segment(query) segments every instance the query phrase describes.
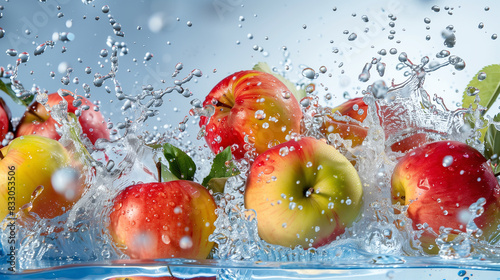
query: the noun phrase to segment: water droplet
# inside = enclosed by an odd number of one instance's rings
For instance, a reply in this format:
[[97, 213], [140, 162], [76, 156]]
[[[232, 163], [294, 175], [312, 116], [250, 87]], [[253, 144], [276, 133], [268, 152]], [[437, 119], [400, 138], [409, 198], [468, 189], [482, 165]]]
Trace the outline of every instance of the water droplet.
[[320, 227], [319, 226], [315, 226], [315, 232], [319, 232], [320, 231]]
[[255, 118], [259, 120], [264, 120], [266, 117], [266, 115], [263, 110], [257, 110], [255, 113]]
[[465, 276], [466, 272], [465, 270], [461, 270], [458, 272], [458, 276], [462, 277]]
[[484, 28], [484, 24], [485, 23], [481, 22], [478, 24], [478, 28], [481, 29], [483, 29]]
[[368, 16], [364, 15], [363, 14], [361, 18], [364, 22], [368, 22], [369, 20]]
[[109, 172], [112, 170], [115, 165], [115, 164], [113, 160], [109, 160], [107, 164], [106, 165], [106, 170]]
[[431, 20], [430, 19], [426, 17], [425, 19], [424, 17], [424, 22], [427, 24], [431, 23]]
[[491, 37], [492, 40], [496, 40], [498, 36], [496, 33], [494, 34], [492, 34]]
[[361, 82], [367, 82], [369, 80], [370, 76], [370, 72], [369, 72], [372, 66], [372, 64], [370, 63], [366, 63], [361, 73], [358, 78]]
[[192, 22], [191, 21], [187, 21], [187, 23], [186, 23], [188, 27], [191, 27], [192, 26]]
[[2, 28], [0, 28], [0, 38], [3, 38], [5, 34], [5, 30]]
[[6, 52], [7, 55], [12, 56], [17, 56], [17, 50], [13, 49], [7, 49]]
[[442, 163], [443, 167], [449, 167], [453, 162], [453, 156], [449, 155], [448, 155], [444, 157]]
[[385, 49], [382, 49], [378, 51], [378, 55], [379, 54], [383, 56], [385, 56], [387, 53]]
[[179, 244], [180, 248], [184, 249], [188, 249], [192, 248], [193, 244], [191, 237], [187, 236], [185, 236], [180, 239]]
[[78, 171], [69, 167], [65, 167], [67, 168], [62, 168], [53, 173], [51, 180], [52, 185], [55, 191], [65, 196], [66, 199], [71, 201], [75, 199], [78, 194], [77, 191], [79, 187], [79, 177], [80, 175]]
[[104, 5], [101, 10], [103, 13], [108, 13], [109, 11], [110, 10], [108, 5]]
[[108, 50], [106, 49], [102, 49], [99, 54], [100, 56], [100, 57], [104, 58], [108, 56]]
[[309, 79], [314, 79], [316, 74], [314, 70], [311, 68], [305, 68], [304, 70], [303, 68], [302, 75], [305, 77]]
[[434, 5], [434, 7], [433, 5], [431, 9], [435, 12], [439, 12], [440, 11], [440, 7], [436, 5]]
[[250, 33], [248, 33], [247, 36], [248, 39], [253, 39], [253, 35]]
[[389, 53], [393, 55], [397, 54], [397, 52], [398, 52], [396, 48], [391, 48], [389, 51]]
[[486, 79], [487, 75], [485, 72], [480, 72], [479, 74], [478, 72], [477, 79], [480, 81], [482, 81]]
[[319, 69], [322, 74], [323, 72], [323, 74], [327, 72], [327, 68], [325, 66], [321, 66]]
[[86, 74], [90, 74], [92, 70], [91, 67], [86, 67], [84, 71], [85, 71]]
[[357, 39], [357, 34], [355, 33], [351, 33], [348, 38], [349, 41], [353, 41]]
[[149, 52], [148, 51], [145, 55], [144, 60], [147, 61], [151, 60], [153, 58], [153, 54]]
[[19, 54], [18, 58], [20, 59], [21, 63], [27, 63], [25, 62], [29, 61], [30, 56], [29, 53], [25, 52], [21, 52], [23, 53]]

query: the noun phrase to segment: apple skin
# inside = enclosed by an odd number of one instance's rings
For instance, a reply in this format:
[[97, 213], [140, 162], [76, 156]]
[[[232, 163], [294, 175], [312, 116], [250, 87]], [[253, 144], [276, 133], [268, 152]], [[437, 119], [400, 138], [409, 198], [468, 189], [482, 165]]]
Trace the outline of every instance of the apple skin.
[[0, 147], [3, 147], [2, 142], [8, 132], [12, 131], [11, 114], [11, 113], [8, 107], [5, 102], [1, 97], [0, 100]]
[[[52, 118], [50, 114], [42, 104], [35, 101], [28, 109], [23, 116], [16, 129], [16, 136], [35, 134], [54, 139], [59, 140], [61, 136], [57, 132], [55, 127], [60, 125]], [[110, 133], [107, 127], [107, 123], [100, 111], [93, 110], [94, 104], [87, 98], [80, 96], [83, 105], [87, 105], [91, 108], [87, 110], [82, 110], [81, 114], [78, 119], [81, 126], [83, 134], [85, 134], [94, 145], [99, 138], [110, 139]], [[68, 105], [68, 113], [74, 113], [79, 108], [72, 105], [75, 98], [73, 94], [66, 90], [61, 90], [69, 95], [63, 96]], [[57, 93], [53, 93], [48, 95], [47, 105], [52, 106], [59, 104], [64, 98]]]
[[[205, 126], [205, 139], [211, 150], [216, 154], [230, 146], [235, 159], [242, 159], [246, 153], [245, 144], [245, 137], [248, 137], [248, 142], [254, 145], [257, 155], [274, 146], [287, 141], [287, 136], [293, 133], [300, 133], [300, 123], [302, 116], [300, 105], [288, 88], [273, 75], [257, 71], [240, 71], [225, 78], [216, 85], [207, 96], [203, 104], [204, 107], [211, 105], [216, 109], [211, 117], [200, 116], [200, 127]], [[261, 109], [264, 114], [257, 114]], [[265, 128], [266, 124], [270, 126]]]
[[53, 218], [62, 214], [71, 207], [74, 203], [81, 195], [84, 189], [84, 184], [80, 182], [73, 198], [69, 199], [63, 194], [56, 191], [53, 187], [51, 181], [52, 174], [58, 170], [65, 167], [73, 167], [74, 163], [69, 153], [58, 141], [48, 138], [35, 135], [28, 135], [13, 139], [8, 146], [3, 147], [0, 151], [3, 157], [0, 161], [0, 200], [4, 206], [0, 208], [0, 220], [4, 219], [8, 212], [6, 205], [13, 199], [9, 199], [9, 187], [14, 187], [15, 194], [16, 212], [24, 205], [31, 201], [31, 196], [38, 186], [44, 186], [43, 190], [37, 198], [33, 201], [31, 212], [34, 212], [42, 218]]
[[[182, 258], [193, 259], [206, 259], [215, 243], [208, 241], [209, 236], [215, 229], [214, 223], [216, 219], [215, 211], [216, 207], [215, 201], [206, 188], [195, 182], [182, 180], [177, 180], [160, 183], [149, 183], [130, 186], [121, 191], [114, 200], [108, 229], [115, 243], [126, 248], [122, 251], [132, 259]], [[181, 238], [188, 236], [193, 244], [188, 248], [181, 248]]]
[[[322, 246], [328, 244], [345, 231], [346, 227], [350, 226], [360, 214], [363, 194], [362, 185], [356, 170], [348, 160], [333, 147], [320, 140], [309, 137], [304, 137], [298, 141], [294, 140], [278, 145], [259, 155], [251, 166], [244, 194], [245, 208], [256, 210], [259, 235], [266, 242], [292, 248], [299, 245], [305, 248]], [[308, 197], [307, 190], [311, 192]]]
[[[500, 186], [487, 160], [475, 149], [463, 143], [455, 141], [437, 141], [422, 146], [411, 151], [399, 160], [392, 175], [391, 191], [393, 204], [409, 205], [406, 215], [413, 220], [413, 228], [417, 229], [416, 225], [426, 223], [438, 234], [441, 226], [459, 230], [465, 232], [467, 221], [462, 215], [469, 213], [468, 207], [480, 198], [485, 198], [487, 203], [483, 206], [485, 213], [474, 220], [477, 226], [487, 232], [494, 232], [499, 221], [500, 215]], [[424, 251], [433, 254], [438, 252], [434, 236], [425, 231], [420, 240]], [[447, 167], [443, 166], [443, 161], [446, 156], [453, 156], [453, 162]], [[432, 249], [428, 249], [430, 245], [434, 245]]]

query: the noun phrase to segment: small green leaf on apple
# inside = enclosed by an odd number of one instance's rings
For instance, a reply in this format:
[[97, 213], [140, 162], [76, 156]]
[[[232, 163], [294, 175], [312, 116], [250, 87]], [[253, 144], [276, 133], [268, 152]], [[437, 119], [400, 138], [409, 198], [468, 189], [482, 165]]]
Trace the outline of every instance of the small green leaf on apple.
[[[484, 143], [485, 147], [484, 154], [485, 158], [491, 160], [491, 164], [494, 172], [496, 174], [500, 172], [499, 160], [500, 152], [500, 131], [496, 127], [494, 123], [490, 123], [485, 134]], [[500, 122], [500, 114], [498, 114], [492, 119], [496, 123]]]
[[480, 98], [479, 105], [480, 105], [486, 108], [485, 113], [493, 104], [497, 99], [500, 93], [500, 64], [494, 64], [485, 67], [479, 71], [469, 83], [466, 88], [463, 95], [462, 106], [464, 108], [468, 108], [471, 104], [475, 109], [474, 101], [477, 94]]
[[169, 169], [168, 165], [163, 164], [160, 159], [156, 164], [157, 170], [158, 168], [159, 176], [158, 181], [161, 182], [166, 182], [178, 180], [178, 179]]
[[272, 71], [272, 70], [267, 63], [263, 62], [259, 62], [253, 67], [253, 71], [254, 70], [266, 73], [271, 74], [280, 80], [293, 94], [297, 100], [301, 100], [307, 95], [304, 87], [299, 88], [301, 89], [297, 89], [296, 85], [281, 75]]
[[208, 176], [203, 179], [202, 185], [215, 192], [223, 192], [225, 183], [228, 178], [239, 174], [240, 172], [237, 168], [232, 161], [232, 156], [231, 151], [229, 146], [220, 153], [215, 156], [212, 166], [211, 170]]
[[4, 83], [0, 78], [0, 91], [2, 91], [6, 93], [7, 95], [11, 97], [13, 101], [20, 105], [28, 107], [34, 99], [34, 95], [30, 95], [30, 96], [25, 98], [21, 98], [17, 97], [15, 92], [13, 91], [11, 87], [11, 83]]
[[178, 148], [166, 142], [163, 146], [163, 153], [168, 162], [170, 172], [176, 177], [180, 179], [194, 181], [194, 175], [196, 171], [196, 165], [192, 159], [184, 152]]

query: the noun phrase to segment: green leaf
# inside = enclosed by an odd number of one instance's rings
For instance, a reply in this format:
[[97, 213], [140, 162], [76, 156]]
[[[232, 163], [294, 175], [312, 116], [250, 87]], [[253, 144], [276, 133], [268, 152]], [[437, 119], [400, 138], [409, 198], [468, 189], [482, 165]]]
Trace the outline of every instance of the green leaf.
[[266, 73], [271, 74], [280, 80], [293, 94], [298, 101], [299, 101], [307, 95], [305, 90], [304, 88], [298, 89], [297, 89], [296, 85], [281, 75], [272, 71], [268, 64], [264, 62], [259, 62], [253, 67], [253, 71], [254, 70]]
[[208, 176], [203, 179], [202, 185], [216, 192], [223, 192], [225, 182], [228, 178], [239, 174], [239, 171], [232, 161], [232, 156], [231, 151], [229, 146], [225, 150], [215, 156], [212, 166], [211, 170]]
[[15, 92], [13, 91], [11, 87], [11, 83], [9, 83], [5, 84], [0, 78], [0, 90], [4, 92], [9, 96], [11, 97], [13, 101], [20, 105], [26, 106], [26, 107], [30, 105], [34, 98], [34, 95], [32, 95], [26, 98], [21, 98], [17, 97]]
[[[468, 93], [476, 89], [480, 90], [478, 94], [480, 99], [479, 105], [487, 108], [485, 112], [490, 108], [497, 99], [500, 93], [500, 64], [493, 64], [485, 67], [479, 71], [469, 83], [466, 88], [464, 92], [462, 103], [462, 108], [468, 108], [472, 104], [474, 104], [475, 96], [470, 96]], [[478, 75], [482, 72], [486, 74], [486, 78], [481, 81], [478, 79]], [[477, 106], [473, 105], [473, 109]]]
[[[485, 134], [484, 141], [485, 148], [484, 152], [484, 156], [491, 161], [492, 166], [494, 173], [498, 173], [500, 170], [499, 162], [500, 150], [500, 131], [496, 128], [494, 124], [490, 124]], [[493, 118], [493, 122], [500, 122], [500, 113]]]
[[196, 166], [193, 160], [188, 155], [178, 148], [170, 144], [167, 143], [163, 145], [163, 153], [168, 162], [170, 172], [176, 177], [183, 180], [188, 180], [192, 181], [194, 179], [194, 175], [196, 171]]
[[168, 166], [167, 166], [160, 161], [156, 163], [157, 169], [159, 170], [160, 174], [159, 173], [160, 179], [159, 177], [160, 182], [166, 182], [178, 180], [178, 178], [170, 171]]

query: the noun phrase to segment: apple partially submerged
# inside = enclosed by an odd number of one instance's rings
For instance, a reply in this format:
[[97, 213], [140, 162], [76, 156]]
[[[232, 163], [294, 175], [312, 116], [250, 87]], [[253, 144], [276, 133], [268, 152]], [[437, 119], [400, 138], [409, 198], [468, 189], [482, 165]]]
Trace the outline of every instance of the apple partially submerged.
[[214, 232], [216, 216], [215, 212], [216, 206], [214, 199], [204, 187], [193, 181], [177, 180], [160, 183], [149, 183], [130, 186], [120, 192], [114, 200], [108, 229], [113, 239], [131, 259], [177, 258], [204, 259], [208, 256], [213, 246], [213, 242], [208, 241], [208, 236]]
[[[438, 234], [441, 227], [456, 229], [465, 232], [467, 224], [471, 216], [469, 206], [482, 198], [486, 199], [486, 204], [483, 206], [485, 213], [474, 220], [477, 226], [485, 231], [486, 239], [492, 238], [498, 230], [496, 228], [500, 219], [500, 186], [487, 160], [475, 149], [463, 143], [455, 141], [440, 141], [430, 143], [415, 149], [400, 159], [395, 168], [392, 178], [392, 202], [408, 205], [407, 214], [413, 221], [413, 227], [417, 230], [417, 225], [426, 223]], [[434, 235], [425, 231], [420, 239], [425, 251], [431, 253], [437, 253], [437, 249]]]
[[345, 231], [356, 219], [360, 213], [363, 193], [361, 181], [355, 169], [349, 161], [333, 147], [320, 140], [308, 137], [296, 141], [292, 140], [274, 147], [258, 156], [251, 167], [246, 186], [244, 199], [246, 209], [255, 209], [257, 216], [258, 230], [261, 238], [270, 243], [290, 247], [300, 245], [305, 248], [312, 247], [318, 247], [328, 244]]
[[[320, 132], [326, 135], [334, 133], [339, 134], [341, 138], [352, 141], [352, 147], [362, 144], [368, 133], [368, 128], [361, 125], [367, 115], [368, 105], [364, 102], [362, 97], [357, 97], [349, 100], [332, 109], [326, 108], [324, 120], [320, 128]], [[406, 153], [414, 148], [422, 145], [429, 141], [425, 133], [419, 132], [402, 136], [393, 143], [389, 143], [391, 151]], [[380, 117], [381, 124], [386, 134], [386, 139], [389, 138], [389, 134], [393, 133], [391, 130], [399, 120], [396, 119], [400, 116], [393, 114], [387, 114]], [[377, 107], [378, 112], [385, 112], [384, 107]], [[398, 130], [403, 128], [398, 127]]]
[[[14, 206], [14, 213], [31, 201], [33, 193], [38, 196], [33, 201], [31, 210], [43, 218], [52, 218], [60, 215], [70, 208], [81, 195], [85, 186], [78, 181], [78, 170], [73, 167], [74, 163], [69, 153], [59, 142], [49, 138], [33, 135], [28, 135], [13, 139], [9, 145], [0, 149], [0, 199], [2, 207], [0, 207], [0, 221], [10, 212], [9, 207]], [[75, 179], [69, 184], [52, 184], [56, 178], [64, 179], [68, 173]], [[55, 173], [69, 171], [65, 174], [59, 174], [54, 178]]]
[[241, 159], [249, 149], [248, 145], [253, 144], [257, 155], [274, 146], [287, 141], [287, 137], [292, 133], [300, 133], [300, 122], [303, 115], [299, 104], [289, 89], [273, 75], [257, 71], [241, 71], [228, 76], [216, 85], [207, 96], [203, 104], [204, 107], [213, 106], [215, 111], [211, 117], [200, 116], [200, 126], [205, 126], [205, 138], [208, 145], [213, 152], [217, 154], [227, 147], [231, 147], [232, 152], [235, 159]]
[[360, 145], [366, 137], [368, 132], [368, 128], [364, 127], [360, 124], [366, 117], [368, 107], [361, 97], [351, 99], [332, 109], [326, 107], [327, 112], [319, 131], [325, 135], [327, 135], [334, 133], [339, 134], [343, 139], [352, 141], [352, 146], [354, 147]]
[[[99, 138], [110, 139], [110, 134], [106, 122], [100, 111], [94, 109], [95, 105], [91, 101], [84, 97], [80, 96], [76, 96], [72, 93], [66, 90], [61, 90], [61, 95], [54, 93], [48, 95], [47, 105], [51, 107], [58, 104], [64, 100], [67, 102], [67, 109], [69, 113], [75, 113], [78, 109], [82, 112], [78, 119], [84, 133], [94, 145]], [[16, 129], [16, 136], [36, 134], [57, 140], [61, 137], [56, 130], [56, 127], [60, 125], [56, 121], [42, 104], [38, 102], [34, 102], [26, 111]], [[83, 106], [88, 106], [87, 110], [82, 109]]]

